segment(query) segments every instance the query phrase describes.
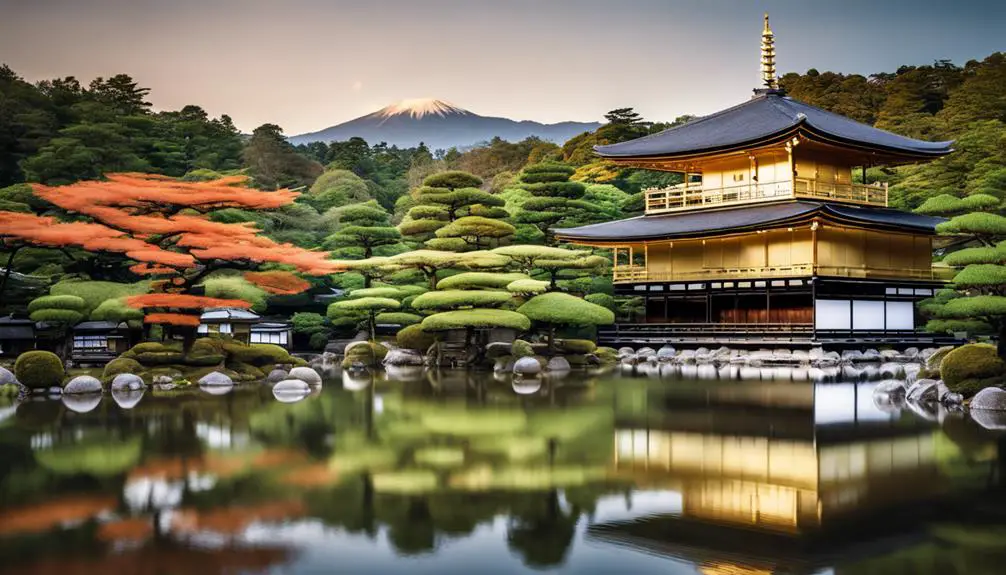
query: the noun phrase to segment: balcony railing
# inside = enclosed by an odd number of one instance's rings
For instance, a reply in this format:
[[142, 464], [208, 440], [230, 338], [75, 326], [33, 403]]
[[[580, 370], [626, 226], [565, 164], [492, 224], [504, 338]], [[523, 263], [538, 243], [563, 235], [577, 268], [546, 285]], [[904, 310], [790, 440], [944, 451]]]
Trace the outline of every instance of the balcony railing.
[[841, 184], [802, 178], [774, 182], [755, 182], [716, 188], [707, 188], [698, 183], [688, 186], [683, 184], [663, 189], [650, 189], [645, 192], [646, 203], [645, 208], [647, 214], [663, 213], [687, 210], [775, 201], [791, 198], [806, 198], [887, 207], [887, 187], [877, 185]]
[[628, 265], [613, 267], [613, 281], [617, 283], [711, 280], [748, 279], [760, 279], [786, 277], [831, 276], [856, 278], [949, 280], [953, 278], [955, 269], [936, 267], [928, 270], [897, 268], [876, 268], [825, 266], [815, 266], [811, 264], [795, 264], [787, 266], [730, 268], [713, 268], [684, 272], [672, 272], [652, 271], [641, 265]]

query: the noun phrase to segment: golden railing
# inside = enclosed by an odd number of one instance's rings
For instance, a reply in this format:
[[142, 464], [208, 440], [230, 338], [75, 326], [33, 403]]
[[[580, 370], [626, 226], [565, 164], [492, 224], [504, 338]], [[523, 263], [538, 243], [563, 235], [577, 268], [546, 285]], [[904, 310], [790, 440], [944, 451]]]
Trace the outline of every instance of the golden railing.
[[860, 278], [901, 279], [951, 280], [955, 272], [953, 269], [936, 267], [927, 270], [899, 268], [871, 268], [859, 267], [815, 266], [811, 264], [796, 264], [787, 266], [747, 267], [741, 268], [711, 268], [686, 272], [658, 272], [650, 271], [644, 266], [618, 266], [613, 269], [613, 281], [617, 283], [626, 282], [645, 282], [746, 279], [751, 280], [782, 277], [821, 276], [830, 276]]
[[647, 214], [663, 213], [712, 207], [721, 207], [772, 201], [790, 198], [806, 198], [886, 207], [888, 196], [887, 185], [842, 184], [802, 178], [764, 183], [756, 182], [708, 189], [699, 184], [689, 186], [681, 185], [660, 189], [649, 189], [645, 191], [645, 210]]

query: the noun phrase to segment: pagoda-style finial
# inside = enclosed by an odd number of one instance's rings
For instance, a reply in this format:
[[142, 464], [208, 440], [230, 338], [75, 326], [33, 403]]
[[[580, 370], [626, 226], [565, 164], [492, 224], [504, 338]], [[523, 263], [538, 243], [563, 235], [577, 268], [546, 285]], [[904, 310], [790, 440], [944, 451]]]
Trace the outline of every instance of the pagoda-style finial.
[[761, 74], [764, 87], [770, 90], [779, 90], [778, 80], [776, 76], [775, 61], [774, 35], [769, 24], [769, 15], [765, 12], [764, 19], [764, 28], [762, 33], [761, 52]]

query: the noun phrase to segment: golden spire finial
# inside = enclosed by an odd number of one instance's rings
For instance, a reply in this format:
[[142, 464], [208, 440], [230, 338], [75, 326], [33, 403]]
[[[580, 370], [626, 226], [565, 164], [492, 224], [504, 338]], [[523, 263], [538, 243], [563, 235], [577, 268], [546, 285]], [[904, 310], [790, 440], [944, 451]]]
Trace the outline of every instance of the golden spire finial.
[[769, 15], [765, 12], [764, 19], [764, 27], [762, 35], [761, 50], [761, 67], [762, 81], [766, 89], [775, 90], [779, 88], [776, 75], [775, 60], [774, 35], [769, 24]]

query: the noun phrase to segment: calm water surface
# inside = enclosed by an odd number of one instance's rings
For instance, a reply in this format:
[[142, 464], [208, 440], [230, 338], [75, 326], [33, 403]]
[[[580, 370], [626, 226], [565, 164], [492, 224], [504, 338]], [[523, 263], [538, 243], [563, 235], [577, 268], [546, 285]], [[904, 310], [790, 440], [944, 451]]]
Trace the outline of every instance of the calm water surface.
[[251, 386], [217, 396], [197, 389], [172, 395], [110, 396], [91, 402], [49, 400], [0, 405], [0, 572], [7, 574], [148, 573], [516, 573], [536, 571], [571, 573], [844, 573], [911, 574], [1002, 573], [1006, 562], [1006, 507], [1002, 479], [1005, 441], [961, 416], [883, 410], [874, 405], [871, 384], [662, 380], [614, 375], [574, 376], [542, 386], [516, 386], [487, 374], [410, 374], [393, 381], [359, 379], [327, 382], [320, 392], [297, 403], [277, 402], [267, 386]]

